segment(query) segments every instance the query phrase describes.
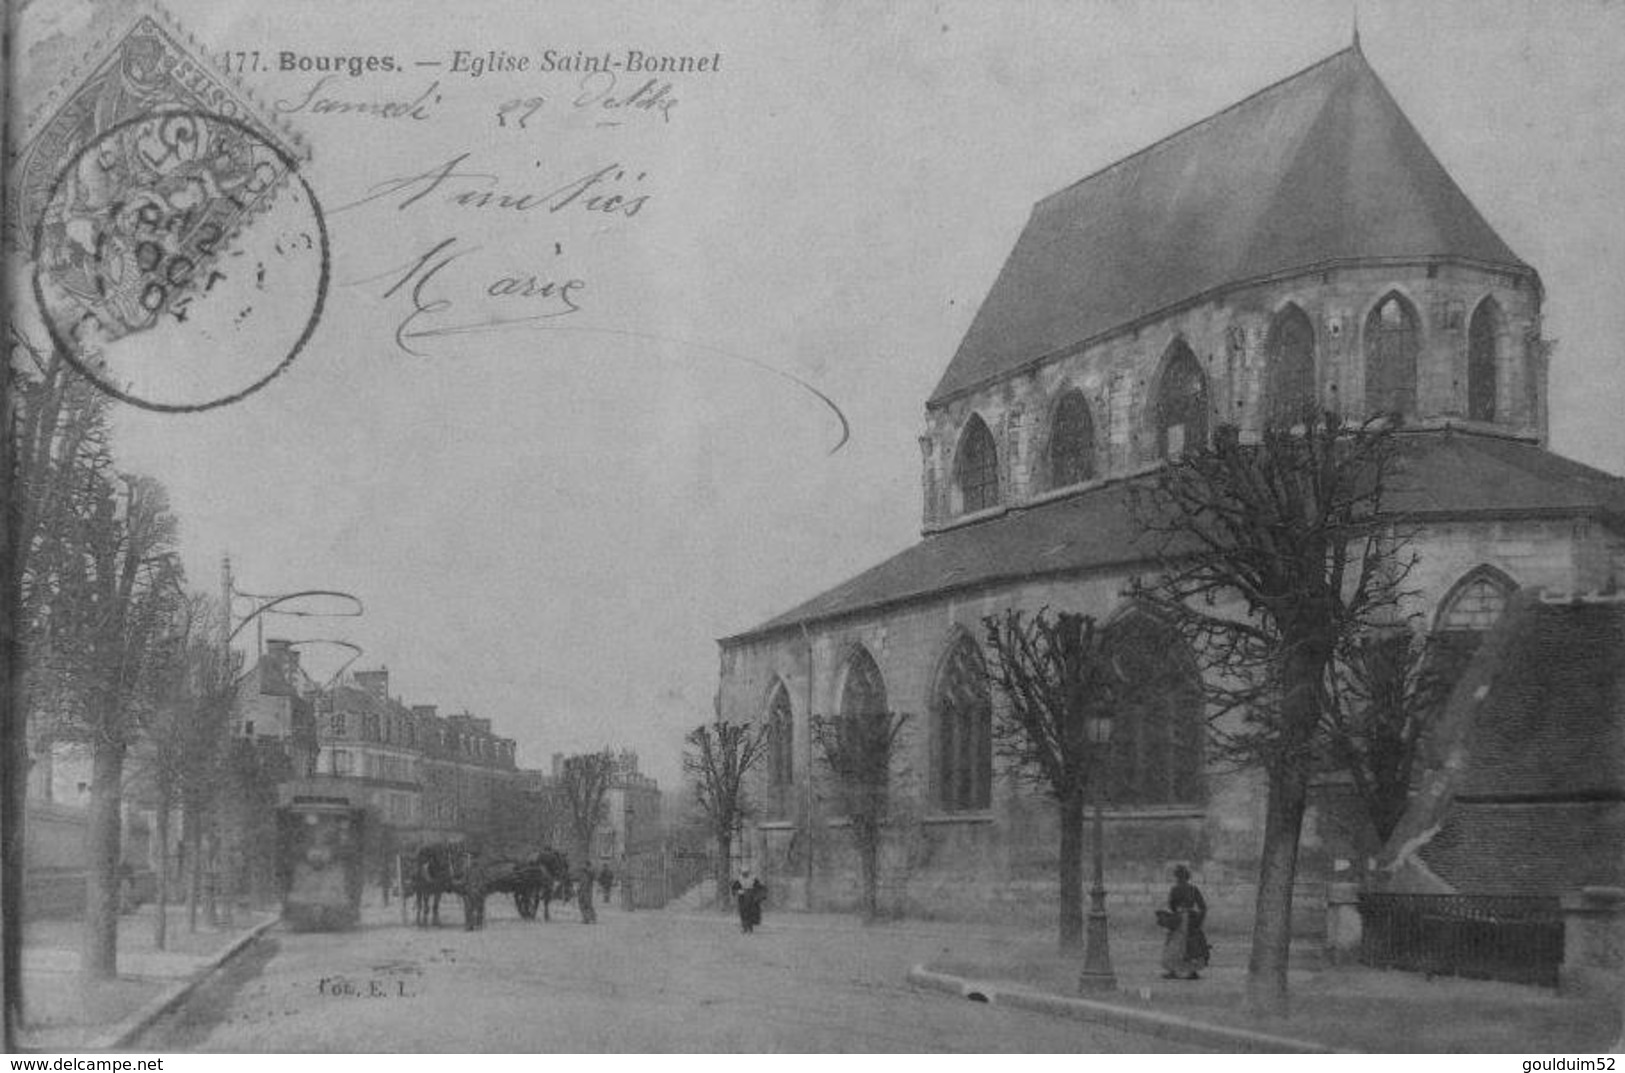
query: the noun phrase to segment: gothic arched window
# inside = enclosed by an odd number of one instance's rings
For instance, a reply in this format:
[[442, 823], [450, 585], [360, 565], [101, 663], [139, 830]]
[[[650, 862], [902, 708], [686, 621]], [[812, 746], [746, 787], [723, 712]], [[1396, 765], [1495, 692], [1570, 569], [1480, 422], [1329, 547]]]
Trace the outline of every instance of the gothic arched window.
[[1267, 375], [1264, 405], [1265, 423], [1275, 426], [1290, 426], [1305, 420], [1317, 404], [1314, 327], [1299, 306], [1291, 305], [1277, 314], [1271, 325], [1267, 345]]
[[1494, 421], [1496, 414], [1498, 351], [1498, 343], [1503, 328], [1499, 307], [1493, 298], [1486, 298], [1476, 309], [1469, 324], [1468, 361], [1468, 417], [1475, 420]]
[[1201, 801], [1203, 703], [1191, 654], [1176, 632], [1149, 614], [1135, 611], [1109, 627], [1108, 645], [1124, 691], [1109, 746], [1110, 770], [1106, 780], [1109, 800], [1115, 805], [1195, 804]]
[[964, 512], [968, 513], [996, 506], [999, 501], [999, 484], [997, 450], [992, 434], [980, 416], [972, 415], [961, 438], [958, 455], [957, 472]]
[[1165, 360], [1158, 386], [1155, 414], [1158, 453], [1160, 457], [1173, 460], [1205, 445], [1208, 433], [1209, 397], [1206, 379], [1194, 355], [1183, 341], [1176, 341]]
[[888, 714], [886, 689], [879, 668], [867, 650], [860, 647], [849, 658], [841, 693], [840, 713], [842, 717], [859, 716], [875, 716]]
[[793, 735], [792, 712], [789, 691], [781, 680], [774, 689], [769, 703], [766, 723], [768, 728], [767, 752], [769, 783], [774, 790], [781, 790], [793, 784]]
[[1050, 487], [1059, 488], [1083, 482], [1094, 476], [1094, 429], [1088, 402], [1080, 391], [1072, 390], [1064, 394], [1055, 408], [1049, 444]]
[[1453, 683], [1458, 679], [1482, 642], [1484, 636], [1500, 618], [1517, 583], [1500, 570], [1485, 565], [1471, 570], [1456, 583], [1441, 602], [1435, 621], [1435, 658], [1441, 661], [1444, 680]]
[[984, 659], [978, 645], [968, 636], [961, 634], [950, 649], [939, 672], [932, 697], [932, 712], [937, 732], [936, 749], [937, 801], [945, 811], [987, 809], [991, 802], [992, 760], [992, 706]]
[[1488, 632], [1504, 611], [1508, 600], [1516, 585], [1508, 576], [1490, 566], [1480, 566], [1467, 574], [1453, 587], [1442, 602], [1437, 620], [1437, 629], [1448, 632]]
[[1365, 330], [1366, 382], [1366, 407], [1371, 414], [1390, 414], [1406, 417], [1414, 416], [1417, 408], [1417, 366], [1420, 347], [1420, 335], [1417, 318], [1409, 303], [1397, 293], [1390, 293], [1379, 302], [1367, 319]]

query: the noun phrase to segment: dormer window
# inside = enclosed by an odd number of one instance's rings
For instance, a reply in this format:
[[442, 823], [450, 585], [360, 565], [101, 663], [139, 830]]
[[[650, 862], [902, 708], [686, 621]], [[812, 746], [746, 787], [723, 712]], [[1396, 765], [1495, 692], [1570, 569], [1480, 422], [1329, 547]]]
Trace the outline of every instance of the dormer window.
[[999, 502], [999, 485], [997, 451], [992, 434], [979, 416], [972, 415], [963, 434], [958, 454], [957, 477], [961, 495], [963, 512], [969, 513], [995, 507]]

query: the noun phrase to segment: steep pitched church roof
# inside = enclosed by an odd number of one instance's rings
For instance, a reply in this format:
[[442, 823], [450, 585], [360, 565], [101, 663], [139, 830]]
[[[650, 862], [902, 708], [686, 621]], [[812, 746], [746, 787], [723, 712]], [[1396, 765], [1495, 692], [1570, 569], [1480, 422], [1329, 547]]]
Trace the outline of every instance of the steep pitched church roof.
[[1355, 45], [1038, 202], [1013, 250], [932, 396], [933, 403], [1219, 288], [1311, 266], [1375, 258], [1454, 258], [1527, 269], [1459, 189], [1400, 109]]

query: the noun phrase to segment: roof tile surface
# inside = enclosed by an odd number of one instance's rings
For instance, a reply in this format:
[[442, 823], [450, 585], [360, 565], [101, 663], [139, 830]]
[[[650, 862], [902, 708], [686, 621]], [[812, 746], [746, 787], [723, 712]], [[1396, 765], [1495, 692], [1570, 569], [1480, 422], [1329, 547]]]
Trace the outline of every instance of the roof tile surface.
[[[1132, 481], [1120, 481], [930, 535], [891, 558], [728, 641], [765, 634], [806, 622], [860, 612], [907, 600], [1022, 578], [1125, 567], [1149, 561], [1150, 549], [1130, 509]], [[1625, 481], [1532, 444], [1461, 431], [1407, 433], [1388, 503], [1393, 510], [1422, 516], [1599, 515], [1625, 526]]]

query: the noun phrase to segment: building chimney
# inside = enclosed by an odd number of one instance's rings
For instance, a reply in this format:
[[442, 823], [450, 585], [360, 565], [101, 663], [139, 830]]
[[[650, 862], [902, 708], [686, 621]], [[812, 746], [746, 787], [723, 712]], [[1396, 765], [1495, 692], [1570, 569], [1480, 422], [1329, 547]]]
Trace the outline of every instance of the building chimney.
[[369, 694], [381, 700], [388, 700], [388, 687], [389, 673], [387, 667], [382, 667], [377, 670], [356, 672], [354, 677], [358, 687]]
[[411, 709], [413, 716], [419, 719], [432, 719], [436, 717], [437, 713], [437, 705], [413, 705]]

